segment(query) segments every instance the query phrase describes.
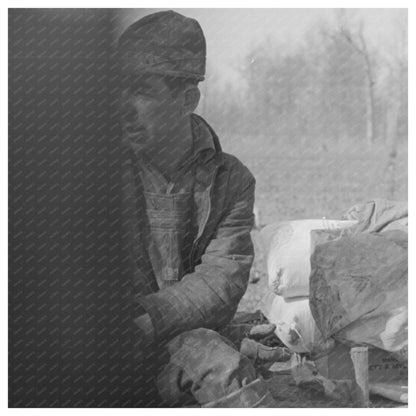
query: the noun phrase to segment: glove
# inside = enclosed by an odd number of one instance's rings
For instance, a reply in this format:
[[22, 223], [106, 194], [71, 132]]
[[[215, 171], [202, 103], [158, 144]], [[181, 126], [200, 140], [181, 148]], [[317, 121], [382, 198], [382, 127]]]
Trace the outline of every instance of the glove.
[[139, 363], [143, 362], [147, 359], [150, 349], [154, 342], [154, 329], [149, 315], [146, 313], [134, 319], [134, 354], [136, 362]]
[[143, 345], [148, 346], [154, 342], [155, 334], [153, 325], [149, 315], [146, 313], [134, 319], [134, 321], [135, 325], [139, 328], [141, 341]]
[[277, 345], [281, 345], [280, 341], [275, 334], [276, 325], [272, 324], [262, 324], [252, 327], [247, 337], [242, 340], [240, 347], [240, 352], [249, 358], [253, 360], [255, 364], [259, 364], [275, 362], [282, 362], [287, 361], [292, 357], [289, 349]]

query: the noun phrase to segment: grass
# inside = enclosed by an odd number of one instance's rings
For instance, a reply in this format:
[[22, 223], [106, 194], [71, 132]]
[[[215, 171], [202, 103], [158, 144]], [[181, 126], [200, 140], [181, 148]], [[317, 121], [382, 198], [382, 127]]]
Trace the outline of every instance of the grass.
[[284, 220], [327, 217], [328, 218], [340, 218], [341, 214], [352, 205], [374, 198], [384, 198], [402, 200], [407, 200], [407, 147], [401, 146], [398, 153], [396, 168], [395, 190], [393, 198], [390, 194], [385, 171], [388, 158], [388, 150], [380, 145], [370, 150], [357, 145], [352, 146], [347, 144], [323, 151], [321, 145], [308, 144], [292, 146], [275, 144], [270, 140], [258, 138], [234, 138], [230, 141], [222, 141], [224, 150], [237, 156], [243, 163], [247, 165], [256, 178], [256, 205], [260, 211], [263, 224]]

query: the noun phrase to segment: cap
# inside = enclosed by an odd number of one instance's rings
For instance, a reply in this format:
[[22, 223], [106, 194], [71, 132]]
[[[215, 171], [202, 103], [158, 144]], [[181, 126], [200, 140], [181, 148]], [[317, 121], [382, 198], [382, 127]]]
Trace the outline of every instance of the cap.
[[155, 13], [144, 17], [128, 27], [119, 39], [118, 49], [121, 56], [122, 70], [124, 74], [149, 73], [192, 78], [200, 81], [204, 80], [206, 57], [206, 42], [202, 29], [197, 21], [170, 10]]

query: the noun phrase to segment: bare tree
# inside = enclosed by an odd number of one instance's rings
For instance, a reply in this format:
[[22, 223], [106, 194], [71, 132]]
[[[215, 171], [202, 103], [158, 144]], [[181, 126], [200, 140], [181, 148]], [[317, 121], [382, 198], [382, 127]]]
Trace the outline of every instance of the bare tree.
[[[387, 190], [387, 197], [394, 200], [394, 196], [396, 187], [396, 174], [398, 134], [397, 135], [400, 106], [400, 92], [396, 87], [395, 83], [391, 84], [386, 121], [386, 131], [388, 151], [387, 161], [385, 171]], [[398, 75], [394, 68], [391, 68], [392, 73], [391, 75], [394, 79]]]
[[362, 19], [359, 20], [358, 27], [354, 30], [350, 21], [347, 17], [345, 10], [341, 9], [339, 13], [339, 32], [362, 57], [365, 70], [366, 82], [366, 141], [369, 146], [372, 146], [375, 140], [375, 78], [373, 64], [370, 54], [368, 44], [364, 35], [364, 24]]
[[[396, 24], [398, 37], [395, 39], [394, 46], [386, 59], [386, 65], [389, 69], [388, 84], [387, 90], [388, 94], [386, 102], [387, 109], [386, 116], [386, 143], [388, 147], [388, 153], [385, 171], [387, 190], [387, 197], [394, 200], [396, 185], [396, 177], [399, 134], [398, 134], [401, 112], [407, 112], [407, 74], [408, 70], [407, 55], [407, 21], [396, 20]], [[405, 117], [406, 122], [408, 117]]]

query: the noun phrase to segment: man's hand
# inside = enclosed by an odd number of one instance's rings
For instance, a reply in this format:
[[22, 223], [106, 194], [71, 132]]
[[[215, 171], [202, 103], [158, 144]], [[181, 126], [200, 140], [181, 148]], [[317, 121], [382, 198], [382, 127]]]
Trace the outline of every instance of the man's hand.
[[240, 352], [257, 363], [280, 362], [287, 361], [292, 357], [289, 349], [279, 346], [269, 346], [271, 345], [280, 343], [274, 332], [277, 327], [273, 324], [262, 324], [252, 327], [247, 337], [242, 340], [240, 348]]
[[139, 328], [143, 338], [143, 342], [148, 344], [150, 345], [154, 340], [155, 334], [153, 325], [149, 315], [146, 313], [134, 319], [134, 322], [138, 327]]
[[154, 328], [149, 315], [146, 313], [134, 319], [134, 323], [136, 328], [135, 333], [135, 349], [134, 353], [137, 361], [142, 362], [146, 359], [147, 353], [154, 341], [155, 334], [154, 332]]

